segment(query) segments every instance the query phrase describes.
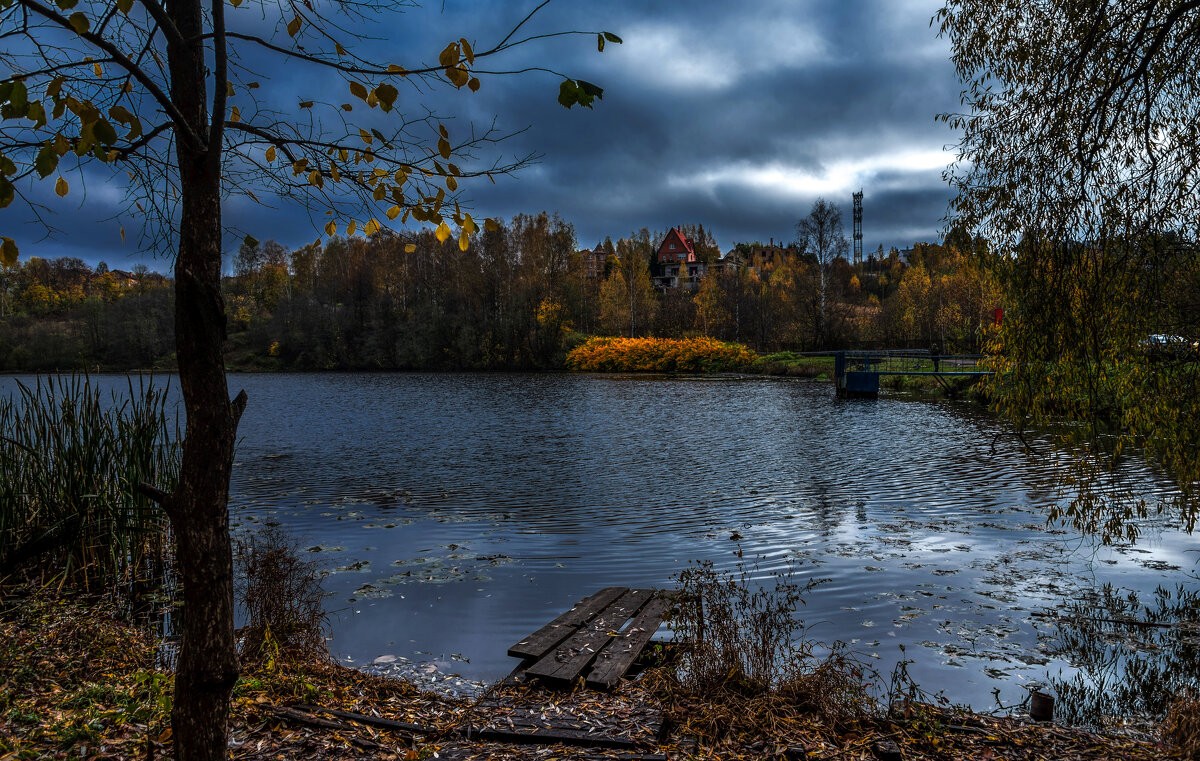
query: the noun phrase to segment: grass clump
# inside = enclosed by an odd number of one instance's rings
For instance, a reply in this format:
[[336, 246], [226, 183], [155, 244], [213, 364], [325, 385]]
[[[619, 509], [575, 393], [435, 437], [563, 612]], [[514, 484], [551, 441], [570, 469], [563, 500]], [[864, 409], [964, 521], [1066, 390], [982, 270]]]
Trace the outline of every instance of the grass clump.
[[245, 661], [262, 663], [272, 670], [280, 660], [297, 661], [320, 660], [328, 657], [326, 630], [327, 617], [321, 604], [325, 595], [316, 563], [304, 557], [297, 542], [278, 527], [270, 527], [236, 541], [234, 551], [238, 573], [237, 598], [245, 623], [242, 629], [242, 656]]
[[32, 387], [18, 382], [18, 396], [0, 400], [0, 577], [21, 573], [25, 578], [44, 581], [55, 579], [85, 588], [123, 589], [136, 582], [160, 577], [169, 546], [165, 517], [158, 506], [136, 490], [143, 481], [166, 490], [174, 488], [181, 460], [175, 417], [168, 414], [167, 390], [147, 379], [129, 380], [127, 393], [107, 400], [86, 375], [40, 377]]
[[1162, 737], [1164, 742], [1171, 750], [1173, 755], [1185, 761], [1200, 761], [1200, 697], [1193, 691], [1188, 690], [1180, 693], [1171, 704], [1166, 720], [1162, 727]]
[[669, 685], [675, 717], [688, 731], [710, 742], [745, 742], [748, 737], [778, 737], [796, 732], [801, 726], [821, 732], [840, 732], [875, 715], [866, 671], [841, 645], [826, 649], [804, 638], [804, 624], [796, 615], [805, 595], [822, 582], [796, 583], [790, 570], [759, 580], [757, 570], [739, 562], [732, 571], [718, 570], [708, 561], [695, 564], [679, 574], [677, 603], [671, 622], [681, 647], [681, 655]]

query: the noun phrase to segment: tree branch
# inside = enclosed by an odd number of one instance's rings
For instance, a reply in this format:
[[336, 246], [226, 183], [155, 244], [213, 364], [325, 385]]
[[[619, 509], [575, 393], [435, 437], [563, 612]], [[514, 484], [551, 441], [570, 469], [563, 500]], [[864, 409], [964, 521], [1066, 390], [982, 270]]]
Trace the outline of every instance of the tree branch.
[[135, 64], [109, 41], [91, 32], [77, 32], [68, 19], [35, 0], [17, 0], [22, 6], [42, 16], [48, 20], [74, 33], [110, 55], [117, 64], [127, 71], [145, 87], [150, 94], [171, 117], [177, 130], [197, 148], [204, 149], [205, 142], [199, 137], [170, 98], [140, 67]]

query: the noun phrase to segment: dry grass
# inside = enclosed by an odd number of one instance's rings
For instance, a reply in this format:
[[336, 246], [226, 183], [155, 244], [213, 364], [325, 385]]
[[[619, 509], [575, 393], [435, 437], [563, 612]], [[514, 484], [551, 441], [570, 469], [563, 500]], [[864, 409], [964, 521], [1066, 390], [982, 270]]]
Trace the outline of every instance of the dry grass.
[[796, 583], [790, 570], [760, 580], [756, 562], [751, 568], [740, 562], [733, 571], [718, 571], [709, 563], [695, 564], [678, 575], [679, 595], [671, 623], [683, 648], [678, 666], [661, 687], [670, 694], [674, 717], [692, 734], [709, 739], [781, 736], [799, 725], [839, 732], [873, 716], [875, 704], [870, 695], [871, 674], [842, 647], [823, 648], [805, 639], [803, 623], [796, 615], [804, 597], [818, 582]]
[[1184, 691], [1177, 696], [1170, 707], [1167, 718], [1162, 726], [1162, 736], [1165, 743], [1171, 748], [1174, 755], [1186, 761], [1200, 761], [1200, 696], [1191, 691]]
[[281, 658], [307, 660], [327, 656], [326, 615], [321, 604], [325, 595], [316, 563], [304, 557], [296, 541], [280, 529], [270, 527], [235, 542], [235, 560], [238, 572], [237, 600], [244, 616], [242, 657], [247, 660], [273, 662]]

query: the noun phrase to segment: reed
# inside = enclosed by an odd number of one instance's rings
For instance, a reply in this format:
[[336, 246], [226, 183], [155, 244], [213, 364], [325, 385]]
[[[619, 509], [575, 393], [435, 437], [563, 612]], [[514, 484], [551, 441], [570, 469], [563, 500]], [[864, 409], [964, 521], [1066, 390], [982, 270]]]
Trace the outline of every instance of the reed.
[[113, 392], [108, 401], [85, 374], [40, 377], [31, 385], [18, 383], [19, 393], [0, 401], [0, 578], [15, 574], [40, 581], [75, 584], [87, 589], [116, 591], [161, 576], [170, 541], [165, 518], [159, 506], [137, 492], [138, 484], [145, 482], [169, 490], [176, 486], [180, 457], [177, 415], [168, 414], [167, 388], [147, 378], [128, 379], [127, 393]]

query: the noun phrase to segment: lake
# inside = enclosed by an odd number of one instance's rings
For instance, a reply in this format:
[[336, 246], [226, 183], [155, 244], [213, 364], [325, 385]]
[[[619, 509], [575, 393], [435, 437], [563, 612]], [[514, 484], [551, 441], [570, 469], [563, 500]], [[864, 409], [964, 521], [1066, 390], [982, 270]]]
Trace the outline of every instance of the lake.
[[[1163, 522], [1147, 521], [1137, 546], [1104, 547], [1067, 529], [1045, 527], [1044, 515], [1056, 498], [1046, 458], [1023, 454], [1021, 442], [976, 405], [884, 394], [879, 400], [835, 400], [831, 383], [782, 379], [493, 374], [275, 374], [230, 376], [231, 394], [243, 387], [249, 395], [232, 482], [231, 508], [236, 531], [280, 523], [326, 568], [333, 652], [346, 661], [444, 680], [449, 672], [477, 682], [499, 679], [515, 665], [505, 649], [592, 591], [610, 585], [669, 587], [688, 562], [705, 559], [726, 570], [746, 561], [757, 580], [791, 567], [799, 580], [822, 579], [800, 612], [812, 641], [843, 640], [886, 677], [901, 658], [921, 687], [982, 710], [1021, 702], [1030, 685], [1051, 683], [1083, 721], [1091, 714], [1156, 710], [1150, 698], [1124, 707], [1103, 703], [1112, 683], [1128, 683], [1179, 644], [1173, 627], [1128, 632], [1065, 630], [1044, 614], [1074, 605], [1091, 617], [1112, 618], [1112, 600], [1143, 606], [1165, 599], [1190, 604], [1198, 588], [1193, 539]], [[1144, 468], [1129, 465], [1129, 474], [1148, 495], [1169, 488]], [[1163, 679], [1196, 680], [1195, 666], [1185, 664], [1141, 687], [1160, 694]]]

